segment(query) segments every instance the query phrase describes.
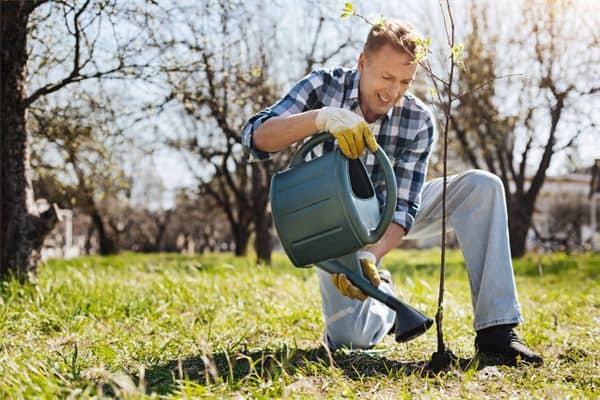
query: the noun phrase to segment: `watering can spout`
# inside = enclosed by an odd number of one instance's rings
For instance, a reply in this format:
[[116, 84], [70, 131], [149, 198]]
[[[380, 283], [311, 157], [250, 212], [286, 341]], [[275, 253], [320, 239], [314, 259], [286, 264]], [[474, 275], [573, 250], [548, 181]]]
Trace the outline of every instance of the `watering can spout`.
[[362, 275], [360, 263], [356, 254], [350, 254], [339, 258], [325, 261], [317, 264], [318, 267], [332, 274], [339, 273], [345, 274], [351, 282], [369, 296], [385, 304], [396, 312], [395, 329], [395, 338], [397, 342], [407, 342], [419, 336], [427, 331], [433, 325], [433, 320], [417, 310], [393, 296], [382, 291], [374, 287], [367, 278]]
[[407, 342], [419, 336], [427, 331], [433, 325], [433, 320], [412, 307], [394, 298], [391, 299], [398, 301], [395, 305], [396, 314], [395, 329], [395, 340], [398, 342]]

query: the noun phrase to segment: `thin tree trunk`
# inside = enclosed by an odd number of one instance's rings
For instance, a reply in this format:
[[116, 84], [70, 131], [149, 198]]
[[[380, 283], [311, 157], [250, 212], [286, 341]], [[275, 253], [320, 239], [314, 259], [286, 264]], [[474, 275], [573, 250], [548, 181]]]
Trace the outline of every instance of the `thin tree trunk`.
[[88, 230], [86, 234], [85, 249], [85, 254], [90, 256], [91, 252], [92, 243], [91, 243], [93, 235], [95, 231], [95, 225], [91, 224], [88, 229]]
[[28, 2], [0, 2], [0, 29], [1, 77], [1, 133], [0, 148], [1, 155], [0, 238], [0, 277], [5, 278], [11, 274], [23, 281], [30, 275], [35, 275], [40, 257], [40, 251], [44, 238], [52, 229], [58, 220], [57, 210], [54, 206], [40, 215], [35, 205], [30, 172], [30, 136], [26, 126], [25, 86], [27, 55], [26, 50], [28, 11], [24, 10]]
[[254, 247], [258, 260], [270, 264], [273, 245], [273, 241], [271, 229], [272, 225], [272, 217], [268, 210], [268, 203], [270, 179], [270, 166], [266, 164], [252, 164], [252, 182], [253, 190], [252, 194], [253, 208], [253, 217], [255, 232], [255, 236]]
[[273, 244], [271, 229], [271, 215], [259, 216], [255, 222], [255, 240], [254, 244], [255, 250], [258, 260], [270, 264]]
[[520, 198], [516, 199], [508, 199], [509, 225], [509, 232], [511, 253], [512, 257], [520, 257], [524, 255], [526, 251], [527, 237], [532, 221], [532, 211], [529, 211], [530, 205], [528, 204], [526, 199]]
[[165, 233], [170, 221], [173, 214], [173, 210], [166, 210], [162, 219], [159, 215], [156, 222], [157, 228], [157, 232], [155, 236], [154, 247], [154, 251], [161, 252], [165, 250], [164, 241]]
[[234, 239], [234, 254], [237, 256], [246, 256], [247, 252], [249, 237], [249, 233], [247, 230], [234, 227], [233, 231]]
[[112, 238], [110, 236], [99, 213], [97, 211], [93, 211], [91, 214], [92, 221], [98, 233], [98, 241], [99, 246], [98, 253], [101, 255], [105, 255], [116, 254], [118, 250], [116, 241]]

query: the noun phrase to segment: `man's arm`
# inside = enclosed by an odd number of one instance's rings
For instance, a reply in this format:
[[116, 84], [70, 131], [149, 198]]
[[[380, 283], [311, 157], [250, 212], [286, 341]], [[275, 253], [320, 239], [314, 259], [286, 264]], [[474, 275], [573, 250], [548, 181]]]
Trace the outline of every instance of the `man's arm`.
[[395, 163], [394, 169], [397, 179], [398, 194], [397, 207], [393, 221], [389, 226], [381, 240], [374, 245], [366, 249], [371, 252], [379, 259], [398, 246], [414, 222], [420, 201], [420, 194], [427, 171], [429, 156], [436, 136], [435, 127], [431, 115], [427, 114], [420, 129], [412, 143], [407, 144], [400, 158], [404, 161]]
[[366, 250], [372, 252], [378, 260], [380, 259], [392, 250], [398, 246], [406, 234], [405, 228], [400, 225], [396, 223], [391, 223], [388, 227], [386, 231], [380, 241], [373, 245], [366, 248]]
[[318, 131], [315, 120], [319, 110], [311, 110], [297, 114], [275, 117], [270, 118], [257, 128], [253, 137], [253, 143], [256, 149], [265, 152], [273, 152], [281, 150], [292, 144], [304, 139], [314, 134]]
[[401, 155], [402, 162], [395, 163], [394, 169], [397, 179], [398, 192], [397, 207], [393, 221], [389, 226], [381, 240], [366, 249], [375, 255], [378, 260], [398, 246], [412, 225], [420, 202], [420, 194], [427, 171], [429, 155], [436, 136], [435, 128], [431, 116], [427, 115], [419, 132], [412, 143], [408, 144]]
[[397, 200], [396, 209], [392, 221], [401, 226], [405, 229], [405, 234], [410, 231], [421, 203], [421, 192], [426, 178], [430, 154], [437, 135], [433, 116], [426, 106], [418, 103], [411, 102], [405, 105], [409, 110], [409, 117], [401, 119], [401, 128], [408, 129], [412, 126], [417, 126], [417, 131], [412, 140], [403, 142], [402, 147], [396, 148], [394, 169], [397, 180]]
[[372, 151], [376, 151], [377, 143], [370, 129], [362, 117], [346, 109], [335, 107], [324, 107], [317, 110], [313, 110], [294, 115], [274, 117], [264, 122], [254, 133], [254, 148], [260, 151], [267, 152], [278, 151], [319, 131], [328, 132], [335, 138], [342, 153], [347, 157], [353, 159], [360, 157], [366, 145]]
[[[366, 146], [374, 152], [377, 148], [377, 143], [372, 133], [363, 118], [352, 112], [337, 106], [337, 102], [331, 93], [343, 94], [344, 87], [342, 83], [335, 81], [334, 77], [326, 70], [317, 70], [302, 79], [291, 89], [287, 95], [275, 104], [253, 116], [244, 127], [242, 131], [242, 143], [251, 153], [254, 159], [267, 160], [271, 153], [281, 150], [318, 132], [329, 132], [336, 140], [340, 149], [345, 156], [353, 159], [361, 156]], [[330, 97], [323, 97], [324, 90], [328, 90]]]
[[322, 106], [322, 92], [325, 78], [329, 73], [324, 70], [317, 70], [308, 75], [295, 84], [285, 96], [272, 106], [265, 109], [251, 117], [242, 130], [242, 143], [251, 153], [254, 160], [266, 160], [270, 158], [272, 153], [279, 151], [296, 142], [317, 132], [316, 123], [316, 110]]

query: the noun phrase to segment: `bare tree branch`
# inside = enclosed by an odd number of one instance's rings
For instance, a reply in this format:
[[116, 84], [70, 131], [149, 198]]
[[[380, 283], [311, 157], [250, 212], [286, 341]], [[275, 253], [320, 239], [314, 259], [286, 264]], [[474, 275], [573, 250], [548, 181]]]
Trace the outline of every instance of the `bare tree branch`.
[[454, 97], [453, 96], [453, 100], [457, 100], [464, 96], [468, 95], [475, 92], [484, 87], [487, 86], [495, 81], [516, 76], [524, 76], [524, 74], [520, 73], [516, 73], [512, 74], [508, 74], [506, 75], [497, 76], [491, 79], [489, 79], [476, 86], [472, 89], [468, 91], [460, 93]]

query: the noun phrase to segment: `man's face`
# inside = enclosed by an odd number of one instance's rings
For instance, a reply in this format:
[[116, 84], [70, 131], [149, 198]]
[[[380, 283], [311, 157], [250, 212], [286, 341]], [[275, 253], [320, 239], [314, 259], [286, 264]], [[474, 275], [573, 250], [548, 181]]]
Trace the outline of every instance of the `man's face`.
[[360, 74], [359, 91], [359, 103], [365, 120], [370, 123], [389, 111], [401, 99], [413, 80], [417, 69], [417, 64], [412, 62], [411, 56], [397, 50], [390, 45], [386, 44], [378, 50], [367, 54], [361, 53], [358, 64], [358, 69]]

